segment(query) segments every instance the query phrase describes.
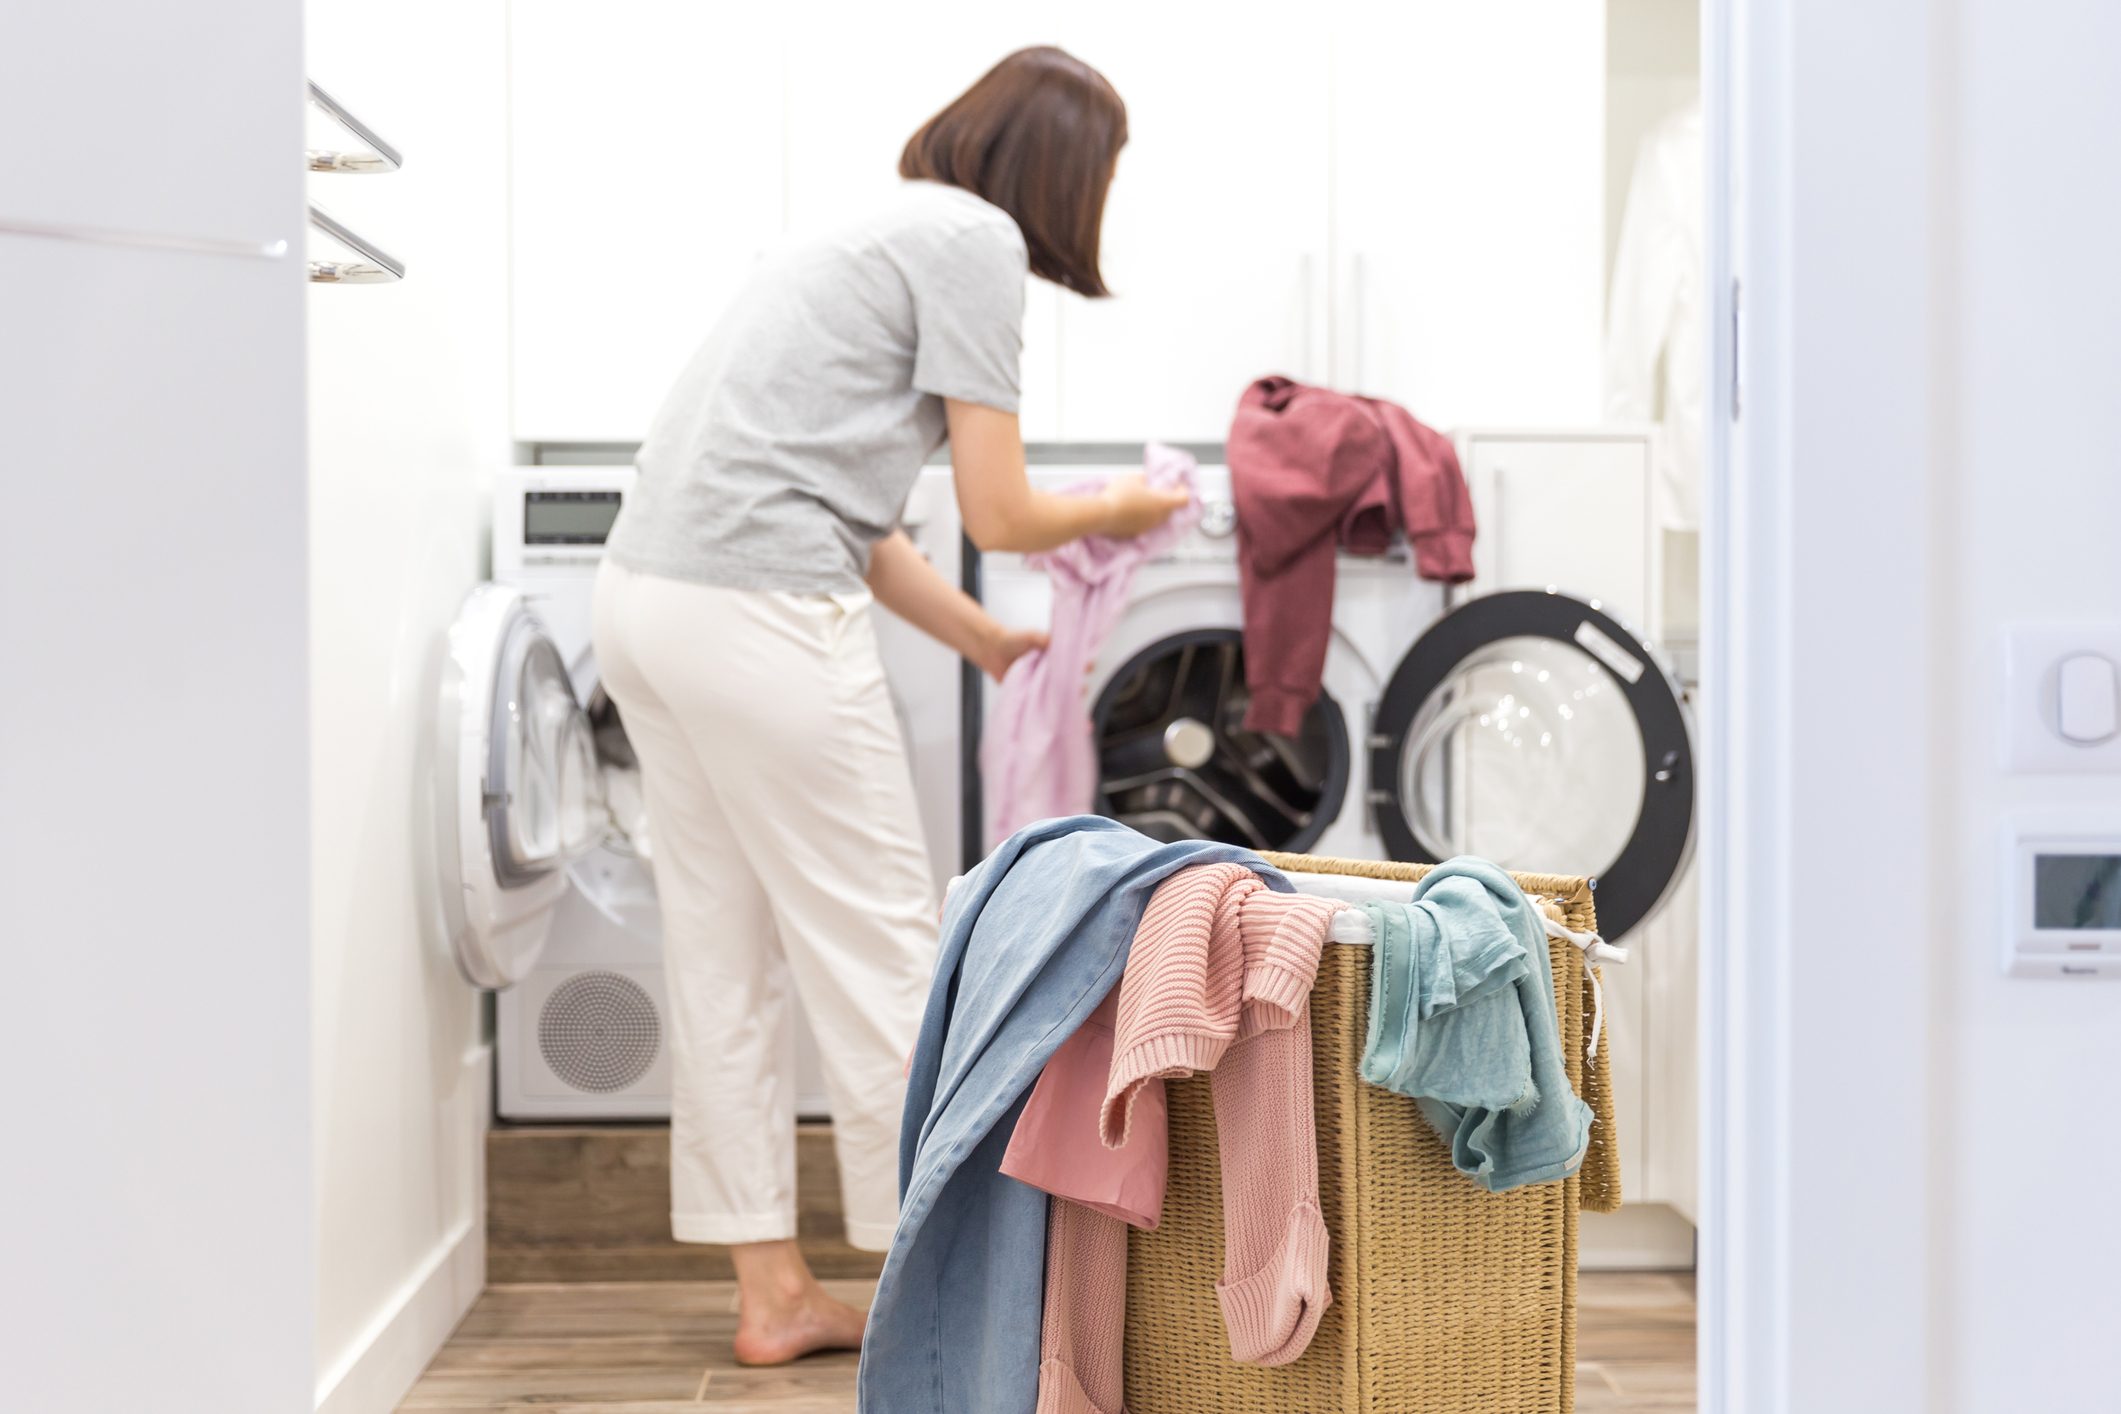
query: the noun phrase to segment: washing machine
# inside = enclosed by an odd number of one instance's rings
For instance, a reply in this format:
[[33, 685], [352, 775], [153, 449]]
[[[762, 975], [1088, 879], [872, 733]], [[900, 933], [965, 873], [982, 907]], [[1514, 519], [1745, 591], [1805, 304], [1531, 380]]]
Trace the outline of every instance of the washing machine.
[[[1482, 434], [1472, 482], [1490, 569], [1488, 579], [1455, 591], [1418, 579], [1404, 546], [1380, 557], [1340, 556], [1321, 693], [1295, 738], [1246, 732], [1241, 724], [1247, 700], [1234, 506], [1226, 467], [1200, 466], [1201, 520], [1176, 547], [1139, 569], [1126, 610], [1089, 674], [1089, 703], [1100, 763], [1097, 809], [1158, 838], [1213, 838], [1262, 849], [1425, 862], [1472, 852], [1518, 868], [1595, 874], [1601, 927], [1616, 940], [1654, 914], [1691, 854], [1694, 758], [1680, 687], [1646, 635], [1595, 593], [1566, 593], [1566, 555], [1537, 561], [1555, 578], [1532, 588], [1506, 587], [1528, 559], [1507, 554], [1509, 514], [1531, 514], [1520, 493], [1540, 483], [1499, 456], [1503, 434]], [[1045, 626], [1051, 606], [1046, 576], [1018, 555], [982, 555], [983, 601], [1010, 625]], [[1614, 465], [1601, 432], [1574, 458], [1543, 441], [1521, 464], [1601, 476]], [[1033, 482], [1049, 492], [1096, 485], [1117, 467], [1034, 467]], [[1540, 536], [1596, 544], [1598, 527], [1559, 510]]]
[[[976, 696], [982, 675], [951, 650], [878, 605], [875, 619], [878, 644], [905, 741], [938, 900], [950, 879], [964, 868], [964, 824], [978, 812], [967, 810], [966, 791], [977, 787], [976, 778], [966, 770], [964, 720], [968, 693]], [[923, 467], [901, 516], [901, 525], [925, 559], [950, 583], [964, 585], [973, 562], [963, 554], [964, 536], [949, 466]]]
[[[449, 633], [442, 674], [436, 801], [443, 921], [460, 968], [472, 985], [496, 991], [497, 1113], [510, 1120], [657, 1119], [670, 1114], [670, 1062], [661, 933], [639, 770], [617, 709], [601, 686], [591, 642], [591, 595], [604, 541], [636, 473], [629, 466], [511, 467], [497, 474], [493, 506], [493, 579], [473, 589]], [[946, 699], [927, 683], [935, 665], [907, 650], [895, 621], [887, 658], [907, 739], [955, 756], [959, 707], [954, 681]], [[795, 1032], [798, 1113], [819, 1117], [830, 1113], [814, 1042], [797, 1006]], [[957, 533], [952, 520], [933, 531], [944, 538], [954, 571]], [[937, 828], [955, 830], [957, 816], [936, 802]], [[929, 720], [947, 705], [947, 730]]]

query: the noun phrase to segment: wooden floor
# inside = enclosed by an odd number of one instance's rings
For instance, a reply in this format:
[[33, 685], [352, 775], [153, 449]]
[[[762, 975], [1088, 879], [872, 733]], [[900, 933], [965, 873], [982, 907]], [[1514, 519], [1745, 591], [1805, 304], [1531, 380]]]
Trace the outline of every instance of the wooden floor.
[[[670, 1229], [669, 1129], [664, 1125], [597, 1125], [589, 1126], [498, 1126], [489, 1133], [486, 1146], [488, 1206], [487, 1257], [489, 1283], [716, 1281], [732, 1277], [727, 1247], [674, 1241]], [[829, 1124], [805, 1123], [797, 1127], [798, 1239], [810, 1268], [822, 1277], [874, 1278], [881, 1269], [881, 1255], [857, 1250], [844, 1242], [838, 1173]]]
[[[539, 1411], [548, 1414], [848, 1414], [854, 1407], [854, 1355], [817, 1357], [780, 1370], [747, 1370], [735, 1365], [729, 1349], [735, 1326], [733, 1284], [721, 1281], [501, 1285], [487, 1291], [401, 1407], [404, 1411]], [[1586, 1273], [1580, 1278], [1578, 1408], [1584, 1414], [1694, 1409], [1694, 1306], [1692, 1278], [1686, 1275]], [[865, 1303], [871, 1282], [853, 1280], [827, 1283], [845, 1299]]]

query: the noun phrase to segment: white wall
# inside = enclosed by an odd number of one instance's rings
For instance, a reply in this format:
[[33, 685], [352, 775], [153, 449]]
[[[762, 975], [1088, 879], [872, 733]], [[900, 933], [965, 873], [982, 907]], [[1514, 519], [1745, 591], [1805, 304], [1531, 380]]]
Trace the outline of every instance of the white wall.
[[143, 1407], [210, 1414], [278, 1414], [301, 1406], [311, 1378], [312, 1261], [309, 1237], [308, 892], [299, 13], [269, 0], [202, 0], [184, 7], [89, 0], [65, 6], [10, 6], [0, 36], [0, 228], [34, 221], [294, 248], [276, 260], [0, 235], [0, 477], [8, 513], [0, 587], [0, 946], [6, 962], [0, 1050], [8, 1134], [0, 1183], [0, 1405], [59, 1414]]
[[314, 761], [316, 1225], [319, 1256], [317, 1398], [336, 1412], [389, 1409], [483, 1285], [482, 1137], [488, 1108], [490, 1052], [476, 995], [457, 975], [433, 912], [430, 784], [438, 655], [457, 604], [482, 567], [484, 489], [491, 467], [508, 461], [505, 182], [506, 42], [501, 0], [433, 7], [410, 0], [309, 0], [310, 74], [406, 155], [402, 171], [382, 176], [312, 176], [311, 196], [408, 265], [403, 284], [313, 288], [310, 298]]
[[2121, 376], [2121, 271], [2113, 258], [2121, 222], [2121, 95], [2110, 62], [2121, 46], [2121, 9], [2089, 0], [1958, 0], [1944, 61], [1953, 95], [1941, 138], [1954, 154], [1941, 177], [1942, 282], [1949, 299], [1932, 405], [1951, 447], [1935, 471], [1953, 490], [1949, 516], [1940, 523], [1950, 675], [1940, 698], [1950, 721], [1949, 765], [1957, 827], [1943, 891], [1956, 922], [1941, 1048], [1952, 1057], [1942, 1256], [1952, 1292], [1941, 1330], [1960, 1410], [2114, 1408], [2121, 1400], [2121, 1225], [2113, 1217], [2113, 1184], [2121, 1169], [2115, 1085], [2121, 1077], [2121, 988], [2007, 980], [1997, 973], [1998, 820], [2019, 805], [2121, 804], [2121, 776], [2061, 778], [2007, 775], [1998, 764], [2004, 626], [2015, 620], [2121, 619], [2121, 426], [2113, 411]]
[[1998, 752], [2003, 630], [2012, 619], [2121, 619], [2121, 430], [2110, 410], [2121, 369], [2121, 275], [2110, 254], [2121, 211], [2121, 104], [2104, 61], [2121, 41], [2121, 11], [2084, 0], [1887, 0], [1861, 7], [1805, 0], [1785, 7], [1739, 7], [1738, 149], [1748, 182], [1739, 221], [1746, 329], [1738, 461], [1715, 518], [1729, 538], [1710, 573], [1732, 584], [1716, 737], [1718, 806], [1740, 845], [1712, 876], [1707, 1033], [1722, 1045], [1703, 1120], [1734, 1162], [1710, 1195], [1704, 1297], [1709, 1410], [2093, 1411], [2114, 1408], [2121, 1372], [2112, 1178], [2121, 1168], [2112, 1079], [2121, 1072], [2121, 988], [2000, 977], [2000, 820], [2012, 805], [2121, 801], [2121, 778], [2015, 776]]

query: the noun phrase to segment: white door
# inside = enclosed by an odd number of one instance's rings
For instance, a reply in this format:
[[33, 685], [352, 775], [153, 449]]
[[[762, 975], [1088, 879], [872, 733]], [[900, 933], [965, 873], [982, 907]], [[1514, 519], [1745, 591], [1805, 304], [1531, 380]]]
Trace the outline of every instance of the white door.
[[1137, 5], [1095, 0], [1070, 7], [1058, 30], [1061, 43], [1109, 77], [1128, 106], [1129, 140], [1118, 165], [1104, 220], [1102, 266], [1114, 298], [1094, 301], [1063, 293], [1059, 312], [1060, 436], [1067, 441], [1223, 441], [1239, 394], [1252, 379], [1275, 372], [1314, 381], [1326, 376], [1329, 94], [1328, 27], [1243, 4], [1195, 19], [1181, 36]]
[[1395, 5], [1362, 7], [1362, 23], [1341, 28], [1332, 81], [1336, 308], [1334, 383], [1394, 400], [1433, 426], [1594, 424], [1599, 420], [1603, 313], [1604, 5], [1596, 0], [1529, 0], [1513, 4], [1471, 4], [1456, 0], [1405, 0]]
[[782, 228], [782, 45], [770, 7], [682, 3], [678, 0], [511, 0], [509, 41], [511, 65], [511, 251], [494, 257], [511, 259], [514, 435], [525, 442], [638, 441], [664, 394], [758, 257], [779, 239]]
[[609, 833], [592, 728], [575, 695], [564, 659], [518, 589], [489, 583], [473, 589], [450, 633], [441, 693], [436, 808], [441, 904], [459, 967], [473, 984], [488, 989], [509, 987], [532, 971], [544, 949], [555, 907], [569, 888], [569, 869]]
[[[901, 9], [882, 5], [833, 4], [808, 12], [830, 42], [804, 44], [791, 58], [787, 70], [786, 205], [790, 235], [797, 240], [858, 218], [897, 188], [900, 152], [917, 128], [1011, 51], [1051, 40], [1055, 4], [997, 5], [976, 0], [931, 0], [914, 19]], [[1049, 440], [1058, 435], [1055, 351], [1057, 289], [1035, 278], [1027, 289], [1021, 418], [1026, 439]]]

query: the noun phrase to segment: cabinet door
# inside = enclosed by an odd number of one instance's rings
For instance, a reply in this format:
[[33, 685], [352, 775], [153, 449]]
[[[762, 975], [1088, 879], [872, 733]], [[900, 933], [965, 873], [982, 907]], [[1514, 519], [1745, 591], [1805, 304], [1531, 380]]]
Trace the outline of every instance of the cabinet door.
[[1459, 446], [1478, 525], [1474, 551], [1476, 593], [1552, 587], [1597, 602], [1610, 615], [1654, 637], [1660, 633], [1651, 535], [1651, 445], [1648, 433], [1475, 434], [1461, 436]]
[[1598, 420], [1603, 297], [1604, 5], [1597, 0], [1529, 0], [1476, 4], [1455, 0], [1403, 0], [1393, 6], [1363, 6], [1361, 23], [1341, 25], [1335, 59], [1336, 383], [1393, 399], [1435, 426], [1593, 424]]
[[512, 0], [510, 12], [513, 428], [524, 441], [638, 441], [668, 388], [761, 252], [778, 240], [782, 227], [783, 84], [780, 40], [766, 8], [633, 0], [584, 5], [572, 0]]
[[[913, 20], [903, 8], [874, 5], [829, 6], [830, 43], [791, 46], [787, 79], [786, 202], [790, 234], [797, 239], [861, 217], [898, 186], [897, 164], [906, 141], [925, 120], [953, 100], [1006, 54], [1028, 45], [1050, 41], [1050, 4], [999, 5], [973, 0], [924, 0]], [[1021, 418], [1027, 439], [1049, 440], [1056, 435], [1055, 349], [1057, 290], [1034, 278], [1027, 291]]]
[[1329, 121], [1327, 28], [1240, 3], [1180, 35], [1133, 5], [1096, 0], [1071, 7], [1060, 28], [1060, 42], [1107, 75], [1128, 105], [1129, 135], [1108, 200], [1101, 258], [1112, 299], [1060, 296], [1060, 430], [1065, 440], [1223, 440], [1240, 393], [1250, 380], [1270, 372], [1317, 380], [1325, 374]]

